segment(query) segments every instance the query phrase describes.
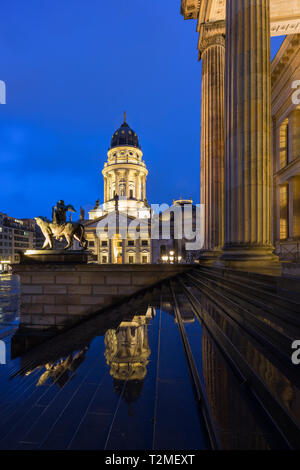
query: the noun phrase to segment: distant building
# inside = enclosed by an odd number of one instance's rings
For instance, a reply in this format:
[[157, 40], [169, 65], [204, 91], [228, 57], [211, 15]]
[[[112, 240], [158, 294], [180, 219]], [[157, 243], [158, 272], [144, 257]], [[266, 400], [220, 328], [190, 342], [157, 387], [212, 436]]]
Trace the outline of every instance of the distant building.
[[18, 261], [18, 252], [35, 248], [35, 221], [32, 219], [17, 219], [7, 215], [7, 214], [0, 212], [0, 271], [6, 271], [9, 267], [10, 264]]

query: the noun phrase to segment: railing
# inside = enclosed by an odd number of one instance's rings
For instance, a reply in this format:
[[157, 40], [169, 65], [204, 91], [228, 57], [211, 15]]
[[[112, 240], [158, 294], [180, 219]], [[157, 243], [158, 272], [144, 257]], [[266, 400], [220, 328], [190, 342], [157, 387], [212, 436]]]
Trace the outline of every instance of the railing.
[[278, 255], [281, 260], [283, 260], [295, 262], [300, 262], [300, 241], [296, 242], [294, 242], [290, 244], [291, 245], [287, 244], [286, 245], [281, 243], [279, 246], [279, 251]]

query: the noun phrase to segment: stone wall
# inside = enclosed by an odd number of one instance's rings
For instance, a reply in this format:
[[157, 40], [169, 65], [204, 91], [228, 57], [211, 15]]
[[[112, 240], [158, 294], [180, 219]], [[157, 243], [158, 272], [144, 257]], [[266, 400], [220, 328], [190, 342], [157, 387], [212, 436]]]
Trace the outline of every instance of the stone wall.
[[108, 306], [120, 301], [146, 287], [153, 285], [159, 281], [173, 276], [180, 272], [191, 269], [191, 265], [121, 265], [47, 264], [18, 264], [13, 266], [13, 273], [20, 275], [21, 289], [21, 325], [35, 327], [53, 327], [62, 326], [67, 323], [77, 321]]

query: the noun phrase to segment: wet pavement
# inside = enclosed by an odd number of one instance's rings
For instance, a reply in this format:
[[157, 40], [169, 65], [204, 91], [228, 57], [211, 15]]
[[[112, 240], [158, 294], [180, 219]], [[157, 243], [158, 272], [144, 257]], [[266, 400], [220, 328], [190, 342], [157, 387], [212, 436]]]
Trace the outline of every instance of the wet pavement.
[[211, 299], [193, 287], [187, 294], [178, 282], [164, 283], [139, 295], [122, 305], [105, 311], [64, 332], [55, 332], [53, 337], [43, 331], [23, 329], [18, 323], [18, 285], [16, 279], [1, 278], [1, 315], [0, 333], [4, 338], [6, 350], [5, 364], [0, 364], [0, 394], [1, 398], [0, 449], [154, 449], [183, 450], [220, 448], [225, 449], [255, 449], [288, 448], [287, 443], [238, 375], [212, 334], [195, 312], [189, 296], [189, 292], [200, 301], [202, 314], [209, 314], [235, 345], [267, 388], [295, 422], [299, 422], [299, 390], [292, 379], [292, 374], [284, 374], [276, 361], [264, 353], [263, 349], [223, 318]]

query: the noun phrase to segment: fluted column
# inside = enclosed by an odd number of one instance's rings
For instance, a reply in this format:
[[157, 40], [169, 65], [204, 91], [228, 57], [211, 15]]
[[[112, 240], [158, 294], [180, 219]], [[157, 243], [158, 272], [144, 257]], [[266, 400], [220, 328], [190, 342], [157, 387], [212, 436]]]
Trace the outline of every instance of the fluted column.
[[128, 200], [129, 196], [129, 170], [126, 170], [126, 197]]
[[201, 130], [201, 204], [204, 204], [205, 218], [205, 232], [204, 247], [200, 257], [200, 261], [205, 263], [214, 261], [221, 253], [224, 241], [224, 130], [225, 132], [224, 101], [225, 63], [225, 40], [224, 35], [220, 34], [210, 37], [203, 41], [201, 53], [202, 63], [202, 91]]
[[139, 200], [141, 199], [141, 193], [140, 188], [141, 184], [140, 179], [140, 175], [138, 172], [137, 176], [137, 180], [136, 195], [136, 199]]
[[220, 259], [227, 267], [262, 266], [263, 261], [270, 262], [278, 259], [272, 254], [273, 250], [271, 242], [271, 175], [270, 171], [271, 157], [271, 114], [270, 37], [270, 0], [232, 0], [226, 2], [226, 40], [225, 127], [225, 237], [224, 252]]

